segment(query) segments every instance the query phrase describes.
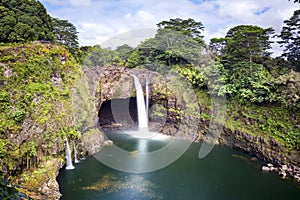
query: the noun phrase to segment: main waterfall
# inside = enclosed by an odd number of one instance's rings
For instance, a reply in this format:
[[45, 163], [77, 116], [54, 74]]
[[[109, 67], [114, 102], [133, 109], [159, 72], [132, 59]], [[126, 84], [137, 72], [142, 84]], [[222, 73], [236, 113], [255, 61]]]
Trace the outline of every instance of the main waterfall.
[[146, 110], [146, 106], [144, 97], [143, 93], [143, 89], [139, 80], [135, 75], [133, 75], [136, 92], [137, 105], [138, 117], [138, 122], [139, 128], [148, 128], [148, 116]]

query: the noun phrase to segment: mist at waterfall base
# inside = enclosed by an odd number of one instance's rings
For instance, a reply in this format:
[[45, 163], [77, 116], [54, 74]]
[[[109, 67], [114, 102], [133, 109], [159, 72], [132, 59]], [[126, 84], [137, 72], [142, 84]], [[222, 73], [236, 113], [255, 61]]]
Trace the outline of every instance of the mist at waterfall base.
[[[216, 146], [205, 158], [199, 159], [198, 155], [201, 144], [197, 143], [192, 143], [188, 150], [177, 160], [165, 168], [151, 172], [145, 173], [129, 173], [116, 170], [105, 165], [95, 158], [98, 156], [106, 157], [110, 159], [116, 159], [115, 155], [111, 154], [108, 147], [103, 151], [98, 152], [97, 155], [89, 157], [85, 160], [75, 165], [76, 170], [61, 170], [57, 179], [59, 183], [63, 200], [78, 200], [93, 199], [109, 200], [114, 199], [118, 200], [129, 199], [145, 200], [148, 199], [180, 199], [184, 200], [189, 199], [231, 199], [251, 199], [260, 200], [271, 199], [275, 200], [288, 199], [300, 199], [300, 190], [295, 182], [287, 180], [283, 180], [275, 174], [271, 173], [264, 173], [260, 170], [262, 163], [258, 161], [252, 161], [248, 155], [233, 149], [222, 146]], [[137, 77], [134, 78], [137, 96], [138, 125], [142, 131], [105, 131], [107, 138], [113, 141], [115, 145], [122, 149], [131, 153], [133, 157], [137, 154], [153, 152], [158, 150], [169, 144], [172, 138], [158, 134], [154, 134], [146, 131], [148, 126], [147, 111], [148, 99], [144, 100], [142, 88]], [[145, 165], [150, 161], [142, 160], [135, 164], [142, 166]], [[66, 154], [70, 154], [69, 145], [67, 142]]]

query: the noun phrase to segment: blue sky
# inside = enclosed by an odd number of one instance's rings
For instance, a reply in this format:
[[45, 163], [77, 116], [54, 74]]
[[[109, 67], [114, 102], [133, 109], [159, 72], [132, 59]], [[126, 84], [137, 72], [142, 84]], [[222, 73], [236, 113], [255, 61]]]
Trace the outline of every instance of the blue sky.
[[[177, 17], [185, 19], [192, 18], [203, 23], [205, 27], [204, 35], [206, 41], [214, 37], [224, 37], [227, 31], [234, 26], [242, 24], [248, 24], [257, 25], [263, 27], [272, 27], [279, 33], [283, 25], [283, 21], [291, 17], [294, 10], [300, 9], [300, 5], [286, 0], [40, 0], [45, 6], [49, 14], [54, 17], [68, 20], [74, 24], [79, 32], [79, 41], [80, 45], [91, 45], [100, 44], [117, 35], [130, 31], [143, 28], [151, 28], [155, 30], [156, 24], [163, 20]], [[274, 46], [275, 54], [279, 47]], [[144, 31], [149, 33], [149, 37], [151, 31]]]

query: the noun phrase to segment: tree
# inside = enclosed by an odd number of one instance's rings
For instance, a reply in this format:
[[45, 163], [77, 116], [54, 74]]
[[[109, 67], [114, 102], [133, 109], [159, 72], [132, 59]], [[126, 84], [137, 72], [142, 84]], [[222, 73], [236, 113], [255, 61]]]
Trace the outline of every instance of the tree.
[[277, 81], [276, 79], [278, 93], [283, 97], [283, 103], [289, 107], [295, 110], [298, 109], [299, 111], [300, 107], [300, 73], [292, 70], [292, 71], [287, 74], [280, 76]]
[[276, 89], [274, 85], [274, 79], [268, 71], [260, 64], [253, 63], [250, 68], [249, 63], [245, 62], [238, 62], [239, 68], [238, 66], [235, 72], [230, 74], [228, 79], [228, 83], [226, 89], [228, 94], [233, 98], [242, 102], [247, 102], [249, 101], [255, 103], [273, 102], [278, 100], [278, 97], [276, 93]]
[[100, 45], [95, 45], [92, 49], [86, 56], [83, 62], [84, 65], [89, 66], [102, 66], [113, 63], [117, 58], [117, 53], [114, 51], [108, 48], [104, 49], [101, 48]]
[[221, 56], [222, 55], [222, 51], [223, 51], [226, 45], [226, 38], [213, 38], [210, 40], [210, 44], [209, 46], [211, 49], [212, 50], [216, 53], [217, 56]]
[[204, 44], [203, 37], [201, 34], [201, 31], [204, 31], [204, 27], [202, 23], [203, 22], [197, 22], [193, 19], [190, 18], [186, 20], [178, 18], [174, 18], [176, 19], [171, 19], [168, 21], [163, 21], [157, 24], [158, 28], [161, 29], [169, 29], [191, 37], [201, 44]]
[[287, 25], [282, 28], [281, 34], [277, 37], [279, 37], [283, 40], [278, 42], [281, 46], [285, 48], [282, 57], [287, 58], [287, 60], [291, 63], [292, 67], [298, 71], [300, 71], [300, 10], [295, 10], [293, 16], [288, 20], [283, 21]]
[[265, 29], [257, 26], [247, 25], [240, 25], [230, 29], [224, 38], [215, 38], [211, 39], [210, 47], [217, 52], [217, 54], [220, 58], [226, 70], [225, 73], [227, 77], [226, 80], [226, 86], [222, 88], [231, 98], [236, 98], [240, 101], [245, 102], [247, 101], [259, 103], [277, 101], [277, 97], [274, 85], [274, 79], [267, 69], [263, 65], [270, 59], [269, 55], [272, 54], [268, 51], [271, 47], [271, 43], [269, 39], [274, 30], [270, 28]]
[[5, 43], [10, 42], [25, 42], [39, 40], [44, 40], [52, 42], [55, 40], [52, 30], [51, 17], [47, 13], [45, 8], [39, 1], [33, 0], [18, 0], [20, 1], [12, 0], [2, 0], [0, 3], [0, 41]]
[[241, 25], [230, 29], [226, 36], [227, 40], [226, 51], [227, 54], [230, 54], [230, 58], [236, 62], [243, 61], [248, 61], [251, 65], [253, 61], [254, 63], [260, 63], [262, 59], [268, 57], [271, 53], [267, 50], [271, 49], [271, 43], [272, 43], [269, 39], [274, 32], [274, 28], [268, 28], [264, 29], [260, 27], [256, 26], [248, 25]]
[[66, 20], [62, 20], [57, 18], [52, 18], [53, 32], [56, 37], [57, 41], [59, 44], [67, 46], [69, 48], [77, 48], [78, 46], [78, 33], [75, 26], [73, 24]]
[[126, 44], [123, 45], [119, 46], [116, 48], [116, 51], [119, 56], [122, 60], [126, 60], [130, 54], [130, 53], [135, 49], [130, 46]]
[[127, 67], [132, 64], [136, 65], [155, 64], [150, 67], [161, 68], [162, 65], [167, 66], [181, 65], [190, 63], [193, 64], [198, 64], [199, 60], [200, 54], [203, 53], [204, 45], [203, 36], [200, 35], [201, 31], [203, 27], [201, 22], [197, 22], [192, 19], [185, 20], [177, 18], [175, 19], [171, 19], [168, 21], [163, 21], [157, 24], [158, 30], [154, 38], [148, 39], [141, 43], [134, 52], [132, 56], [129, 56], [130, 62], [125, 63]]
[[218, 51], [221, 56], [222, 63], [223, 63], [225, 68], [230, 69], [236, 69], [235, 65], [236, 66], [241, 66], [237, 63], [242, 62], [249, 62], [250, 66], [254, 63], [261, 64], [267, 59], [269, 59], [269, 55], [272, 54], [267, 50], [271, 49], [271, 43], [272, 43], [269, 39], [274, 32], [273, 28], [267, 28], [265, 29], [257, 26], [249, 25], [240, 25], [230, 29], [224, 38], [212, 38], [210, 46], [214, 48]]

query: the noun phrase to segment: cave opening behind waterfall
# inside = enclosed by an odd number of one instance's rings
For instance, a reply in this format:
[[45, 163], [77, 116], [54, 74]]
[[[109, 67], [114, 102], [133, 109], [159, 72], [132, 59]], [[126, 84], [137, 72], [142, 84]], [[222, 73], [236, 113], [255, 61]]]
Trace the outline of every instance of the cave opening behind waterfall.
[[124, 99], [116, 99], [110, 100], [103, 102], [98, 113], [99, 121], [99, 125], [102, 127], [108, 127], [115, 128], [119, 126], [125, 128], [133, 128], [137, 126], [138, 121], [137, 108], [137, 104], [135, 96], [130, 98]]
[[[137, 101], [136, 97], [131, 97], [124, 99], [115, 99], [104, 101], [101, 106], [98, 112], [98, 124], [101, 128], [111, 130], [115, 129], [124, 130], [134, 130], [138, 129], [138, 118]], [[174, 111], [176, 107], [175, 103], [168, 100], [161, 98], [163, 99], [156, 99], [155, 102], [150, 99], [149, 101], [148, 118], [149, 126], [149, 130], [152, 131], [164, 133], [168, 135], [172, 135], [176, 132], [181, 120], [177, 112], [172, 112], [172, 107]]]

